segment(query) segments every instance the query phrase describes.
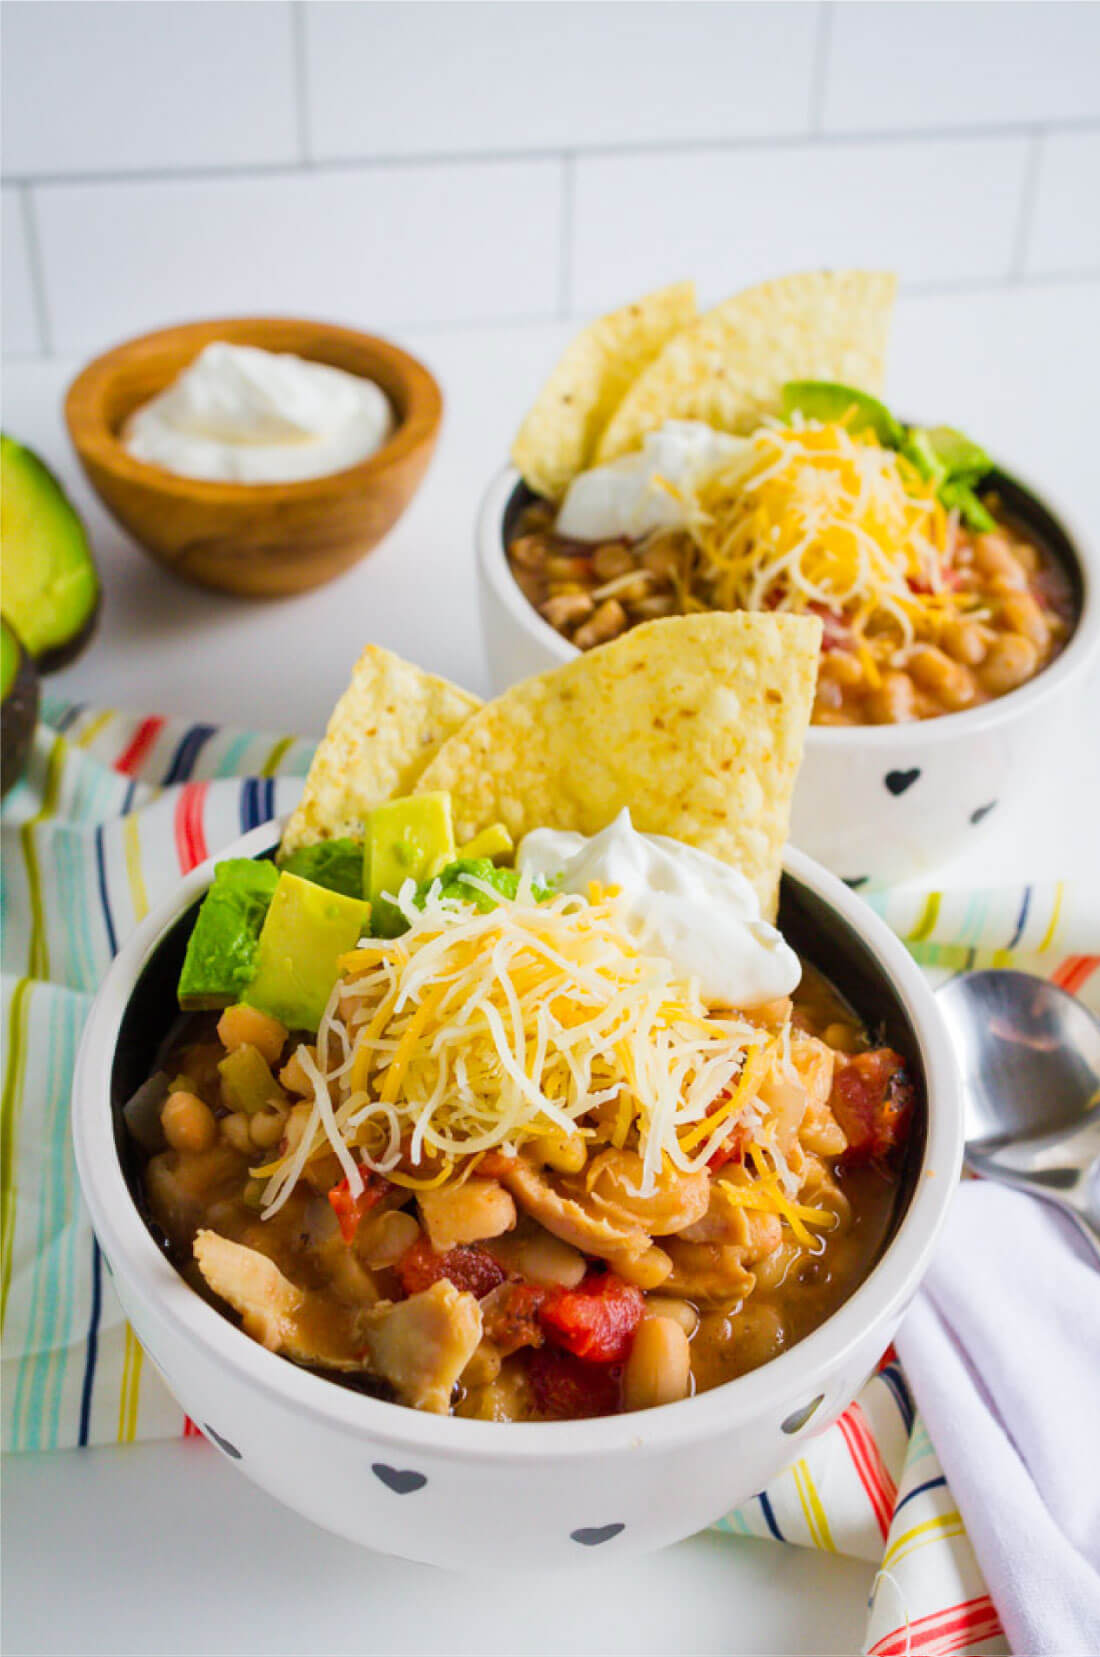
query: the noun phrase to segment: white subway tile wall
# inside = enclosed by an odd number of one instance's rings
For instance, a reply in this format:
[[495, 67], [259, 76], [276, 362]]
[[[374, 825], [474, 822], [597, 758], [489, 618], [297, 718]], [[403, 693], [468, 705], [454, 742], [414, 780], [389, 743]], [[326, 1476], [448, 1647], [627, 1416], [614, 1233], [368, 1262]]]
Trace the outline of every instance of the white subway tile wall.
[[[1060, 273], [1088, 267], [1100, 270], [1100, 131], [1095, 132], [1050, 134], [1042, 140], [1039, 160], [1033, 228], [1027, 255], [1027, 270], [1032, 273]], [[1100, 54], [1094, 67], [1100, 78]]]
[[5, 354], [24, 356], [38, 354], [42, 346], [36, 313], [32, 274], [25, 227], [24, 205], [18, 188], [4, 187], [2, 191], [2, 222], [0, 226], [0, 249], [2, 253], [2, 274], [0, 280], [2, 331], [2, 349]]
[[554, 162], [534, 160], [387, 167], [182, 181], [44, 185], [36, 194], [52, 341], [59, 352], [110, 341], [155, 325], [226, 312], [302, 313], [365, 328], [428, 321], [470, 322], [554, 313], [560, 282], [560, 169]]
[[17, 0], [3, 10], [3, 161], [5, 172], [34, 177], [286, 163], [299, 159], [293, 16], [290, 0], [218, 0], [217, 4], [130, 3], [126, 0], [42, 4]]
[[298, 311], [386, 329], [586, 315], [673, 276], [694, 275], [708, 300], [767, 274], [824, 263], [889, 263], [914, 290], [1100, 277], [1100, 5], [1024, 0], [1018, 4], [637, 3], [544, 4], [375, 0], [223, 0], [218, 4], [7, 0], [3, 18], [4, 348], [12, 354], [85, 354], [146, 327], [218, 312]]
[[[605, 308], [621, 296], [691, 271], [705, 299], [715, 299], [777, 271], [829, 265], [885, 264], [914, 284], [997, 279], [1010, 267], [1029, 140], [1013, 139], [907, 140], [877, 144], [801, 144], [770, 150], [705, 150], [582, 158], [577, 163], [572, 251], [572, 293], [580, 311]], [[945, 232], [943, 213], [960, 177], [979, 176], [983, 185]], [[667, 208], [655, 225], [654, 202]]]
[[373, 156], [578, 147], [712, 139], [805, 132], [820, 11], [818, 4], [686, 4], [679, 0], [642, 4], [487, 3], [351, 4], [321, 0], [305, 9], [311, 152], [316, 159]]
[[[1100, 7], [1089, 3], [991, 3], [987, 0], [879, 4], [857, 3], [835, 5], [829, 40], [824, 106], [825, 130], [843, 132], [1100, 119]], [[981, 183], [959, 179], [960, 192]]]

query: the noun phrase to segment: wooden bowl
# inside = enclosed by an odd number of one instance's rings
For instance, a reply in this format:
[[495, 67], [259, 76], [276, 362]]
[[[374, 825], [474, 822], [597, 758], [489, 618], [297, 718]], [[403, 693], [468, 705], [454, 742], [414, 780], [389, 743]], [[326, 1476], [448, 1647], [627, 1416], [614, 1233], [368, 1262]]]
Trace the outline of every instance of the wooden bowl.
[[[424, 366], [390, 342], [346, 328], [306, 320], [261, 317], [214, 320], [171, 327], [124, 343], [89, 363], [70, 386], [64, 407], [69, 432], [86, 475], [109, 511], [153, 558], [188, 581], [248, 597], [299, 593], [329, 580], [362, 557], [393, 527], [415, 492], [431, 457], [441, 417], [443, 397], [434, 378]], [[206, 344], [224, 341], [295, 354], [373, 379], [393, 403], [398, 426], [386, 444], [364, 461], [334, 474], [285, 484], [241, 484], [182, 477], [132, 457], [118, 437], [130, 412], [169, 385]]]

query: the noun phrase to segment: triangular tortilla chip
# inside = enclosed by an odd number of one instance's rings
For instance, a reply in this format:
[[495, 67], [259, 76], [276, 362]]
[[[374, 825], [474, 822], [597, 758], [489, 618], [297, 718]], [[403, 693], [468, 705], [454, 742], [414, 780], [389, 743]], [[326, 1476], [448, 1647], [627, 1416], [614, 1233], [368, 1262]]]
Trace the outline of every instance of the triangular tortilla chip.
[[668, 340], [697, 317], [693, 283], [685, 282], [663, 288], [593, 322], [570, 343], [523, 422], [512, 448], [512, 459], [531, 489], [552, 500], [561, 497], [573, 477], [590, 463], [596, 439], [635, 378], [657, 355]]
[[458, 842], [501, 820], [516, 840], [533, 828], [547, 826], [593, 834], [628, 806], [637, 829], [680, 839], [740, 868], [758, 891], [765, 915], [774, 913], [791, 800], [814, 694], [822, 625], [816, 617], [739, 612], [664, 619], [637, 627], [613, 642], [513, 688], [475, 714], [442, 748], [420, 777], [416, 791], [450, 790]]
[[839, 382], [874, 393], [881, 391], [896, 278], [889, 272], [823, 271], [790, 276], [762, 284], [729, 299], [670, 340], [656, 359], [633, 381], [596, 444], [594, 462], [600, 465], [639, 446], [645, 434], [671, 419], [697, 419], [734, 434], [751, 432], [765, 416], [780, 413], [780, 387], [791, 379], [819, 379]]
[[409, 794], [421, 773], [443, 743], [481, 706], [479, 699], [443, 679], [427, 673], [373, 644], [365, 649], [356, 664], [350, 684], [337, 703], [309, 771], [303, 796], [287, 827], [280, 850], [285, 854], [315, 841], [347, 835], [361, 836], [364, 818], [376, 806], [391, 797]]

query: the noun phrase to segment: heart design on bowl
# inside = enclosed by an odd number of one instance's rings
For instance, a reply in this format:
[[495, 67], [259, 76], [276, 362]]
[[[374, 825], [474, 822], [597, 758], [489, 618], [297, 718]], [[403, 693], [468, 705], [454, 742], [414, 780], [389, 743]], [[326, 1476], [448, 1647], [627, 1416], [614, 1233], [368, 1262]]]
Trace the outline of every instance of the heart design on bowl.
[[787, 1416], [781, 1424], [781, 1430], [786, 1434], [793, 1435], [804, 1427], [824, 1400], [824, 1394], [819, 1394], [806, 1405]]
[[420, 1490], [427, 1484], [427, 1477], [419, 1472], [409, 1469], [398, 1469], [382, 1463], [374, 1463], [371, 1468], [376, 1477], [392, 1491], [400, 1496]]
[[230, 1458], [237, 1460], [243, 1459], [240, 1451], [231, 1442], [226, 1439], [208, 1424], [204, 1422], [203, 1430], [209, 1439]]
[[904, 771], [894, 770], [887, 773], [884, 779], [885, 786], [892, 795], [899, 796], [907, 790], [920, 778], [921, 771], [918, 766]]
[[595, 1527], [584, 1527], [577, 1529], [570, 1533], [571, 1539], [582, 1545], [590, 1547], [599, 1545], [612, 1539], [625, 1529], [625, 1525], [619, 1521]]

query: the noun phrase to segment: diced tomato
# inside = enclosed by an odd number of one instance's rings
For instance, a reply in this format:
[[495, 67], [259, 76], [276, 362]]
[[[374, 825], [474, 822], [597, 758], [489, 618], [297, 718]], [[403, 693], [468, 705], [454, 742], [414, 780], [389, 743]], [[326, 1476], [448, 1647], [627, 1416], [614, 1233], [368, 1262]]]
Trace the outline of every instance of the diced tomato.
[[443, 1253], [435, 1252], [423, 1235], [400, 1257], [396, 1269], [406, 1296], [419, 1293], [442, 1279], [449, 1280], [458, 1290], [468, 1291], [480, 1299], [504, 1281], [505, 1272], [487, 1251], [475, 1244], [457, 1246]]
[[[750, 1130], [740, 1123], [735, 1123], [729, 1133], [725, 1136], [707, 1162], [708, 1169], [714, 1173], [731, 1161], [742, 1162], [752, 1136]], [[724, 1088], [715, 1098], [708, 1108], [707, 1114], [712, 1115], [731, 1095], [732, 1088]]]
[[884, 1157], [904, 1141], [913, 1107], [915, 1091], [901, 1055], [889, 1048], [880, 1048], [855, 1055], [838, 1067], [834, 1077], [830, 1106], [849, 1142], [843, 1160], [855, 1162]]
[[[911, 591], [919, 595], [930, 595], [936, 590], [931, 582], [926, 576], [906, 576], [906, 583]], [[953, 591], [958, 590], [961, 582], [961, 572], [953, 568], [946, 568], [941, 571], [940, 590]]]
[[516, 1159], [498, 1151], [490, 1151], [485, 1153], [480, 1157], [475, 1171], [478, 1177], [500, 1179], [507, 1175], [515, 1166]]
[[616, 1414], [620, 1407], [619, 1376], [614, 1366], [584, 1362], [561, 1350], [550, 1346], [527, 1353], [526, 1362], [532, 1390], [540, 1414], [551, 1419], [575, 1419]]
[[482, 1302], [483, 1334], [504, 1357], [524, 1347], [541, 1346], [544, 1338], [539, 1319], [539, 1311], [549, 1292], [546, 1288], [520, 1281], [509, 1281], [492, 1290]]
[[621, 1362], [628, 1356], [636, 1329], [644, 1311], [644, 1296], [640, 1290], [609, 1272], [600, 1274], [590, 1272], [575, 1289], [552, 1290], [541, 1308], [540, 1317], [549, 1339], [577, 1357], [590, 1362], [607, 1364]]
[[851, 648], [851, 635], [850, 626], [842, 614], [819, 602], [812, 602], [807, 607], [809, 611], [819, 617], [823, 624], [822, 651]]
[[363, 1171], [364, 1188], [358, 1197], [352, 1197], [347, 1177], [328, 1191], [328, 1200], [336, 1215], [344, 1242], [350, 1246], [354, 1240], [359, 1224], [367, 1212], [381, 1199], [389, 1184], [387, 1180], [371, 1172]]

